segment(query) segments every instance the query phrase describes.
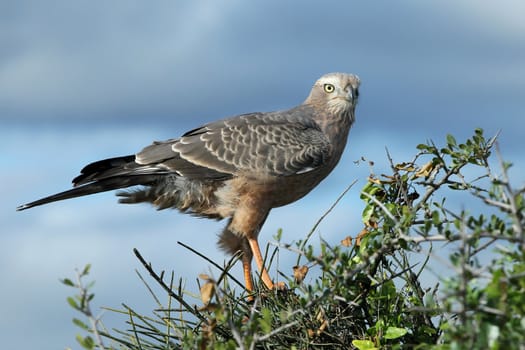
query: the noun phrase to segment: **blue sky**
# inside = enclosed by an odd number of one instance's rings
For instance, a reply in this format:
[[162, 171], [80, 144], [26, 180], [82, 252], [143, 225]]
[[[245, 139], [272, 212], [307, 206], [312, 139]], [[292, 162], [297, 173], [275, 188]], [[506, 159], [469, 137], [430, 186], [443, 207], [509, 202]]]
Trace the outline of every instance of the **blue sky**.
[[[483, 127], [490, 136], [501, 130], [500, 142], [503, 156], [516, 164], [512, 174], [519, 185], [525, 180], [524, 140], [525, 118], [525, 6], [522, 1], [374, 1], [325, 1], [321, 2], [237, 1], [112, 1], [0, 1], [0, 188], [3, 198], [0, 204], [0, 272], [2, 276], [0, 332], [5, 348], [78, 348], [73, 337], [77, 331], [70, 321], [74, 314], [64, 300], [71, 291], [58, 284], [58, 279], [72, 274], [74, 268], [92, 262], [96, 289], [96, 306], [140, 305], [146, 311], [151, 300], [133, 271], [140, 266], [130, 251], [136, 247], [157, 266], [186, 279], [190, 290], [198, 273], [210, 271], [207, 263], [175, 244], [179, 240], [222, 262], [224, 255], [215, 248], [215, 237], [224, 223], [200, 220], [169, 211], [157, 212], [148, 206], [119, 206], [111, 193], [49, 205], [18, 213], [13, 210], [17, 205], [70, 187], [70, 181], [86, 163], [102, 158], [134, 153], [153, 141], [171, 138], [208, 121], [246, 112], [284, 109], [303, 102], [315, 80], [324, 73], [339, 71], [358, 74], [362, 81], [357, 117], [344, 157], [338, 167], [317, 189], [299, 202], [272, 212], [261, 234], [261, 242], [269, 241], [278, 228], [284, 228], [284, 242], [301, 239], [349, 183], [359, 181], [319, 228], [317, 235], [334, 242], [361, 229], [359, 192], [369, 172], [367, 165], [353, 163], [362, 156], [375, 161], [378, 172], [386, 168], [385, 146], [397, 161], [410, 160], [417, 144], [432, 138], [439, 143], [448, 132], [461, 139], [470, 135], [475, 127]], [[293, 255], [281, 254], [280, 270], [291, 271]], [[111, 326], [123, 325], [123, 321], [109, 319]]]

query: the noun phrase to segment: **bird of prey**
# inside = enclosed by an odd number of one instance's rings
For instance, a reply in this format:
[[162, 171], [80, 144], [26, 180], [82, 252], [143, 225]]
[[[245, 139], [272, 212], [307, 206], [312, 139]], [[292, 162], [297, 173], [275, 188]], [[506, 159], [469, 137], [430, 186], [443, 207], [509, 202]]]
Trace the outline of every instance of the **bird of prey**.
[[129, 190], [116, 192], [120, 203], [135, 203], [148, 202], [160, 209], [171, 208], [200, 217], [216, 219], [229, 219], [219, 238], [219, 246], [231, 255], [241, 250], [244, 276], [247, 291], [252, 293], [251, 262], [254, 257], [264, 285], [271, 290], [275, 287], [265, 267], [258, 242], [258, 234], [271, 209], [291, 203], [306, 195], [329, 174], [339, 161], [345, 147], [349, 131], [354, 121], [360, 81], [356, 75], [340, 73], [329, 73], [317, 80], [303, 103], [291, 109], [273, 112], [244, 114], [213, 122], [187, 132], [179, 138], [156, 142], [134, 155], [105, 159], [87, 165], [73, 181], [74, 188], [18, 207], [18, 211], [52, 202], [111, 190], [135, 187]]

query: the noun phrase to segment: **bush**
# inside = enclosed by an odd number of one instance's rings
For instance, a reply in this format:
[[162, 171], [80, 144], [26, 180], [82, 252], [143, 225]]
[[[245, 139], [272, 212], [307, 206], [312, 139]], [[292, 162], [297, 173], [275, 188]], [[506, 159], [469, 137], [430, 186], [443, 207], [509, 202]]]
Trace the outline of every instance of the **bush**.
[[[267, 291], [259, 284], [253, 303], [243, 293], [242, 285], [228, 272], [235, 258], [224, 267], [214, 263], [223, 272], [217, 279], [201, 274], [200, 301], [184, 292], [180, 281], [176, 285], [173, 273], [168, 277], [155, 271], [136, 250], [137, 256], [153, 279], [169, 296], [168, 305], [163, 305], [152, 291], [159, 308], [148, 315], [140, 315], [131, 308], [109, 310], [127, 315], [129, 329], [109, 331], [92, 315], [89, 305], [94, 295], [83, 282], [89, 271], [89, 266], [77, 274], [77, 280], [64, 279], [63, 283], [76, 288], [79, 293], [68, 299], [70, 305], [87, 317], [88, 324], [74, 318], [74, 322], [89, 334], [76, 336], [83, 348], [156, 349], [195, 348], [204, 349], [273, 349], [277, 348], [320, 349], [525, 349], [525, 211], [524, 188], [514, 189], [507, 174], [511, 164], [493, 156], [496, 138], [486, 139], [481, 129], [477, 129], [472, 137], [459, 144], [451, 134], [440, 149], [432, 142], [418, 145], [413, 160], [397, 163], [388, 155], [391, 173], [380, 175], [371, 173], [360, 195], [364, 203], [362, 231], [333, 245], [323, 241], [316, 249], [308, 242], [315, 228], [301, 241], [286, 245], [280, 242], [280, 233], [276, 235], [277, 246], [269, 255], [269, 265], [280, 249], [289, 249], [298, 255], [293, 277], [286, 277], [289, 289], [285, 291]], [[312, 284], [303, 283], [304, 277], [314, 265], [319, 274]], [[425, 286], [433, 272], [444, 267], [448, 274], [438, 274], [436, 283]]]

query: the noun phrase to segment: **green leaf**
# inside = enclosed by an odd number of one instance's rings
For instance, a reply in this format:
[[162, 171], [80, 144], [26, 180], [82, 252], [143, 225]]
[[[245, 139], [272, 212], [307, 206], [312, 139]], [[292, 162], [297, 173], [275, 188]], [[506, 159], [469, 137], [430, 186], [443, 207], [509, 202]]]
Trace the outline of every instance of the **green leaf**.
[[91, 264], [86, 264], [86, 265], [81, 273], [81, 277], [82, 276], [88, 275], [91, 267]]
[[279, 242], [280, 242], [282, 237], [283, 231], [283, 229], [278, 227], [277, 232], [274, 236], [274, 239]]
[[80, 308], [78, 304], [74, 298], [72, 297], [67, 297], [67, 301], [70, 306], [77, 310], [80, 310]]
[[92, 281], [88, 283], [85, 287], [86, 290], [89, 290], [90, 289], [95, 285], [96, 281]]
[[88, 350], [95, 349], [95, 344], [93, 338], [89, 336], [87, 336], [84, 338], [80, 335], [78, 335], [77, 334], [76, 339], [83, 348]]
[[393, 327], [388, 327], [386, 330], [384, 337], [386, 339], [395, 339], [399, 338], [403, 336], [408, 332], [407, 329], [403, 328]]
[[371, 218], [375, 208], [375, 204], [369, 203], [371, 204], [367, 204], [364, 209], [362, 215], [362, 220], [365, 224], [369, 222]]
[[75, 287], [75, 285], [70, 279], [66, 278], [65, 278], [61, 280], [60, 281], [60, 282], [67, 286], [74, 287]]
[[357, 349], [362, 350], [377, 350], [380, 348], [377, 348], [373, 342], [369, 340], [353, 340], [352, 343]]
[[89, 330], [89, 327], [82, 321], [76, 318], [73, 318], [73, 323], [77, 326], [85, 330]]
[[457, 144], [456, 139], [450, 134], [449, 133], [446, 137], [447, 141], [447, 144], [450, 146], [456, 146]]

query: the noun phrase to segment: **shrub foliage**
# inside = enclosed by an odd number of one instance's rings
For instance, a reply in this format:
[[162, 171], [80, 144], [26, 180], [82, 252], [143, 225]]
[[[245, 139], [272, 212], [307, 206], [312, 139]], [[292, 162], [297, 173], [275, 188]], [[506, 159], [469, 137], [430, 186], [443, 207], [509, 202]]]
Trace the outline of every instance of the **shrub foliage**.
[[200, 297], [185, 291], [181, 280], [176, 280], [173, 273], [158, 272], [135, 250], [137, 257], [149, 274], [148, 280], [140, 275], [158, 307], [145, 316], [126, 305], [119, 309], [106, 308], [112, 312], [121, 313], [127, 320], [124, 330], [107, 330], [100, 319], [92, 314], [90, 304], [94, 296], [91, 284], [84, 285], [90, 266], [78, 272], [75, 280], [64, 278], [63, 283], [76, 289], [76, 294], [67, 301], [86, 321], [76, 318], [72, 321], [85, 332], [76, 338], [85, 349], [169, 349], [188, 348], [213, 349], [423, 349], [525, 349], [525, 187], [514, 188], [509, 179], [510, 164], [501, 159], [494, 138], [487, 139], [480, 128], [462, 144], [449, 134], [442, 148], [431, 142], [418, 145], [414, 159], [395, 163], [388, 154], [389, 174], [374, 175], [373, 162], [362, 159], [372, 170], [360, 195], [364, 205], [362, 216], [363, 229], [334, 244], [324, 241], [314, 246], [308, 242], [316, 227], [302, 241], [282, 244], [279, 232], [267, 260], [269, 265], [282, 248], [297, 253], [297, 263], [292, 274], [280, 274], [287, 280], [288, 290], [267, 292], [260, 284], [252, 297], [246, 296], [240, 283], [228, 271], [238, 256], [223, 266], [209, 261], [221, 271], [217, 279], [207, 275], [199, 275]]

